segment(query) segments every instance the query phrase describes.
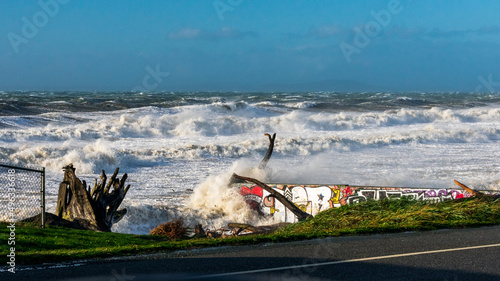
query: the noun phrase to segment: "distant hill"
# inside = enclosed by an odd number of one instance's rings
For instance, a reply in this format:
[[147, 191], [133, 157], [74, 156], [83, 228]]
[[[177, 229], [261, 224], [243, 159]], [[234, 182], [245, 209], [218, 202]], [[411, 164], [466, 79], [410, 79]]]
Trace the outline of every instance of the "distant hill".
[[349, 80], [324, 80], [320, 81], [299, 83], [275, 83], [256, 85], [245, 85], [233, 83], [199, 83], [187, 85], [173, 86], [166, 90], [179, 91], [239, 91], [246, 92], [244, 91], [259, 92], [277, 92], [281, 91], [292, 92], [308, 92], [325, 91], [346, 92], [375, 91], [388, 90], [388, 89], [366, 84], [360, 82]]
[[320, 81], [301, 83], [279, 84], [267, 84], [259, 86], [258, 89], [260, 91], [292, 91], [296, 92], [321, 91], [352, 92], [359, 91], [373, 91], [376, 87], [355, 81], [349, 80], [324, 80]]

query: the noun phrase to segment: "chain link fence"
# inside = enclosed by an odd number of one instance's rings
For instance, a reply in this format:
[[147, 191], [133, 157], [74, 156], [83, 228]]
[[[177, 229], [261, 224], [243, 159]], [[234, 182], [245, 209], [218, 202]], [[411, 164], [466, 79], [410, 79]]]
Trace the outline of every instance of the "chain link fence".
[[45, 168], [37, 169], [0, 164], [0, 221], [9, 222], [17, 222], [41, 214], [40, 220], [43, 229], [45, 226]]

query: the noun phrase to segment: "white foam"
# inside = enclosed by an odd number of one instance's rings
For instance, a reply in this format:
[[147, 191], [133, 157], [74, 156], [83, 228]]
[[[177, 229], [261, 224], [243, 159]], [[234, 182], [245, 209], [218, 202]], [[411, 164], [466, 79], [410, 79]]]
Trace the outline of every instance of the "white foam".
[[238, 161], [231, 167], [228, 170], [215, 175], [211, 175], [196, 187], [190, 197], [185, 199], [186, 204], [169, 204], [165, 205], [159, 204], [152, 205], [137, 201], [128, 201], [123, 205], [128, 211], [126, 216], [119, 222], [113, 226], [112, 231], [139, 234], [145, 234], [157, 226], [165, 222], [180, 218], [182, 217], [186, 225], [194, 226], [201, 223], [205, 230], [212, 229], [217, 229], [225, 226], [231, 222], [247, 223], [255, 225], [266, 224], [274, 222], [272, 218], [262, 218], [248, 207], [244, 199], [239, 190], [229, 186], [229, 180], [234, 172], [266, 180], [265, 171], [255, 168], [248, 167], [246, 161]]
[[[114, 229], [121, 232], [146, 232], [154, 225], [179, 216], [186, 216], [187, 220], [217, 227], [231, 221], [256, 223], [255, 218], [243, 202], [237, 190], [228, 189], [226, 183], [233, 171], [239, 171], [244, 175], [272, 181], [322, 183], [346, 183], [356, 185], [370, 185], [444, 187], [454, 187], [453, 179], [461, 180], [476, 188], [498, 189], [500, 180], [498, 169], [500, 128], [500, 108], [493, 106], [453, 109], [436, 107], [430, 108], [403, 108], [394, 110], [361, 112], [322, 112], [311, 110], [276, 110], [274, 102], [251, 104], [244, 102], [224, 102], [216, 98], [212, 104], [180, 106], [166, 109], [151, 107], [92, 113], [53, 112], [31, 117], [27, 123], [22, 117], [1, 117], [0, 122], [11, 126], [0, 130], [0, 158], [13, 164], [46, 166], [48, 175], [49, 202], [55, 202], [59, 182], [62, 178], [62, 166], [73, 162], [78, 175], [84, 175], [89, 183], [104, 169], [109, 173], [119, 166], [122, 173], [129, 173], [129, 180], [132, 187], [124, 203], [130, 205], [130, 214]], [[265, 175], [241, 168], [256, 166], [266, 151], [268, 143], [263, 133], [274, 133], [278, 135], [272, 160], [269, 164], [275, 172]], [[301, 102], [291, 97], [290, 103]], [[250, 162], [239, 162], [240, 158]], [[149, 216], [152, 222], [145, 222]]]
[[230, 222], [237, 222], [253, 224], [258, 224], [262, 223], [262, 218], [258, 217], [255, 212], [249, 209], [242, 195], [240, 195], [240, 190], [228, 186], [232, 173], [242, 174], [249, 177], [253, 177], [265, 181], [266, 179], [265, 171], [247, 166], [248, 164], [238, 160], [229, 170], [218, 175], [212, 175], [199, 185], [195, 189], [187, 204], [188, 209], [195, 211], [201, 221], [205, 224], [211, 224], [216, 227], [220, 227]]
[[305, 101], [301, 101], [303, 102], [287, 103], [286, 105], [287, 107], [300, 109], [304, 109], [313, 107], [317, 105], [317, 103], [315, 102]]
[[183, 214], [182, 210], [160, 205], [152, 205], [142, 202], [127, 202], [125, 200], [121, 207], [126, 208], [127, 212], [123, 219], [113, 225], [111, 230], [114, 232], [136, 234], [147, 234], [156, 227], [161, 224], [178, 218], [184, 215]]

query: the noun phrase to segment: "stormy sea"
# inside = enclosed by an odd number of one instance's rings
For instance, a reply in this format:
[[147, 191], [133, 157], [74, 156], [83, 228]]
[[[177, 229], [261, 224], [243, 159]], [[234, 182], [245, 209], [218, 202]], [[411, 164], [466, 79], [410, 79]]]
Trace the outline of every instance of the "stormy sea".
[[[122, 205], [129, 213], [111, 229], [116, 232], [144, 234], [161, 223], [181, 217], [190, 224], [198, 223], [215, 228], [231, 221], [258, 223], [237, 191], [227, 187], [227, 182], [233, 172], [274, 183], [337, 184], [406, 187], [447, 188], [455, 187], [453, 180], [457, 179], [479, 189], [500, 190], [500, 94], [480, 93], [431, 93], [363, 92], [359, 93], [307, 92], [242, 93], [238, 92], [158, 92], [145, 93], [117, 92], [0, 92], [0, 162], [14, 165], [45, 167], [47, 172], [47, 211], [55, 212], [58, 188], [63, 176], [62, 167], [73, 162], [78, 177], [92, 184], [103, 169], [110, 175], [119, 166], [120, 174], [127, 173], [131, 187]], [[256, 169], [268, 146], [268, 140], [264, 133], [277, 133], [274, 151], [266, 172]]]

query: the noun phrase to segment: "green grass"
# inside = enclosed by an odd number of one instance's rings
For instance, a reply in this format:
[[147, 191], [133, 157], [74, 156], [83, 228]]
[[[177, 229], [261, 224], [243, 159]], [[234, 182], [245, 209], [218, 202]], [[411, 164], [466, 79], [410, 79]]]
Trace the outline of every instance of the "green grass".
[[500, 224], [500, 200], [489, 197], [483, 198], [471, 198], [432, 204], [420, 201], [412, 201], [407, 199], [397, 200], [370, 201], [356, 205], [344, 206], [339, 208], [329, 209], [319, 214], [313, 219], [294, 224], [275, 233], [277, 235], [295, 235], [302, 234], [308, 237], [336, 236], [340, 235], [397, 232], [403, 231], [432, 230], [442, 228], [457, 228], [474, 227]]
[[[486, 197], [464, 199], [434, 204], [404, 199], [400, 200], [369, 201], [359, 204], [330, 209], [320, 213], [314, 218], [290, 225], [271, 234], [212, 239], [208, 238], [184, 239], [172, 241], [163, 237], [144, 235], [135, 235], [115, 233], [106, 233], [49, 226], [45, 229], [40, 229], [29, 223], [16, 223], [16, 263], [27, 264], [67, 261], [81, 259], [131, 255], [142, 253], [165, 252], [185, 249], [226, 245], [240, 245], [267, 242], [281, 242], [330, 236], [351, 235], [437, 229], [442, 228], [455, 228], [474, 227], [500, 224], [500, 199]], [[0, 230], [0, 240], [5, 243], [0, 254], [4, 257], [8, 254], [7, 240], [10, 230], [2, 223]]]

